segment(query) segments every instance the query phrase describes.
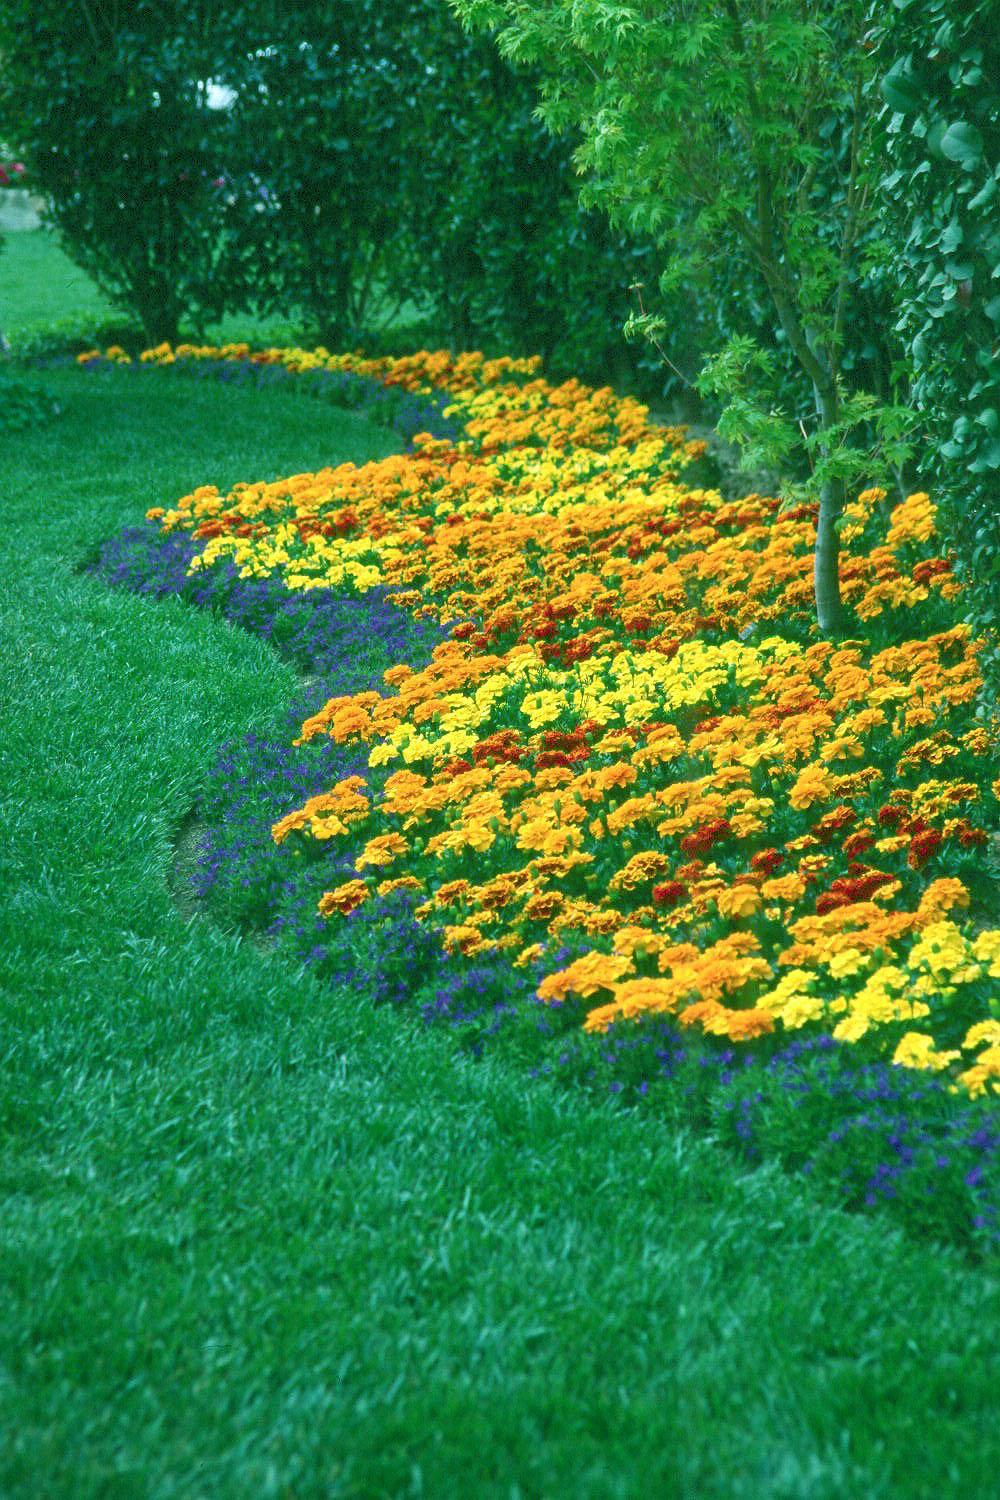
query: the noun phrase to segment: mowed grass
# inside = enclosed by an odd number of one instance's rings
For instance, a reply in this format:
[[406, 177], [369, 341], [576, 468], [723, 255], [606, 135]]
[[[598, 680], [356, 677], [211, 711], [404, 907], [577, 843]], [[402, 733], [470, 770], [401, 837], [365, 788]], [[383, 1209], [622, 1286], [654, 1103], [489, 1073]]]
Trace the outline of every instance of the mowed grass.
[[87, 274], [74, 264], [61, 249], [53, 233], [43, 229], [15, 231], [5, 235], [0, 253], [0, 328], [14, 346], [27, 335], [35, 334], [71, 316], [81, 329], [116, 316], [115, 311]]
[[[0, 328], [16, 353], [19, 347], [40, 337], [60, 333], [67, 339], [92, 340], [95, 329], [105, 324], [122, 331], [133, 324], [131, 337], [141, 348], [142, 332], [128, 314], [114, 307], [89, 276], [65, 254], [54, 231], [43, 228], [5, 233], [0, 254]], [[232, 313], [201, 331], [214, 344], [248, 341], [256, 346], [308, 344], [314, 341], [298, 321], [278, 314]], [[388, 295], [380, 302], [376, 297], [371, 310], [380, 343], [396, 338], [410, 348], [419, 340], [421, 309], [408, 299], [399, 306]], [[394, 310], [393, 332], [381, 327], [386, 309]], [[187, 328], [184, 334], [197, 337], [195, 330]]]
[[[92, 279], [65, 254], [55, 233], [45, 228], [14, 231], [4, 236], [0, 259], [0, 327], [15, 351], [27, 340], [60, 331], [68, 338], [86, 338], [95, 327], [109, 323], [124, 327], [133, 321], [101, 292]], [[209, 330], [213, 340], [220, 343], [250, 338], [261, 344], [299, 342], [302, 333], [289, 320], [279, 316], [261, 317], [246, 314], [228, 316]], [[137, 325], [133, 337], [141, 343], [141, 333]]]
[[172, 840], [221, 741], [277, 720], [294, 692], [291, 673], [262, 644], [191, 608], [114, 593], [74, 570], [99, 540], [201, 482], [229, 483], [389, 452], [394, 440], [364, 422], [301, 399], [145, 375], [99, 378], [71, 370], [51, 375], [67, 414], [0, 457], [2, 690], [2, 1177], [5, 1194], [0, 1307], [0, 1495], [23, 1497], [504, 1497], [932, 1497], [991, 1494], [999, 1461], [996, 1279], [875, 1223], [818, 1208], [804, 1187], [769, 1169], [745, 1173], [710, 1143], [527, 1079], [495, 1055], [478, 1064], [460, 1056], [450, 1037], [328, 989], [251, 944], [179, 914], [168, 892]]

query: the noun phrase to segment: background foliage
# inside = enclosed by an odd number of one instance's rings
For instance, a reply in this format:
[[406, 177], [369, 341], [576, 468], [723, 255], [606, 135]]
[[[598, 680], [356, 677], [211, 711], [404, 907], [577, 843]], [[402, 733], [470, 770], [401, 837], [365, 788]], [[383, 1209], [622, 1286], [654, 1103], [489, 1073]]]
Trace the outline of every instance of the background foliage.
[[566, 373], [587, 374], [614, 364], [624, 378], [638, 362], [619, 337], [628, 308], [627, 288], [648, 253], [579, 205], [566, 142], [555, 142], [534, 117], [535, 82], [500, 60], [488, 39], [466, 36], [444, 0], [304, 0], [243, 6], [227, 0], [141, 0], [126, 9], [89, 2], [69, 10], [51, 0], [13, 0], [0, 19], [0, 39], [7, 65], [0, 86], [0, 126], [26, 155], [66, 249], [154, 341], [245, 308], [299, 316], [306, 336], [333, 344], [366, 337], [404, 300], [432, 319], [438, 338], [496, 348], [530, 347]]

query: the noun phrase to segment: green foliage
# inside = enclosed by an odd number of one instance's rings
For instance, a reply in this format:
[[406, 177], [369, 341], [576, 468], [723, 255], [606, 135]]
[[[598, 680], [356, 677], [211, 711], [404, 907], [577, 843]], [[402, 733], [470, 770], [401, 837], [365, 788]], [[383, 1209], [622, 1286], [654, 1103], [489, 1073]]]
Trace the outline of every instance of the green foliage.
[[[399, 266], [413, 181], [412, 122], [421, 107], [419, 5], [412, 0], [334, 0], [330, 3], [302, 0], [287, 5], [273, 2], [254, 6], [220, 78], [234, 94], [225, 114], [230, 157], [221, 194], [226, 212], [236, 225], [237, 281], [242, 257], [249, 253], [255, 267], [253, 302], [264, 311], [300, 314], [311, 337], [334, 346], [353, 341], [371, 322], [373, 295]], [[240, 7], [226, 4], [227, 21], [235, 21]]]
[[216, 317], [245, 298], [252, 266], [237, 254], [232, 231], [220, 209], [219, 177], [227, 156], [223, 113], [211, 108], [207, 86], [232, 40], [212, 0], [160, 4], [158, 0], [137, 0], [124, 11], [89, 0], [70, 8], [55, 0], [13, 0], [0, 14], [0, 43], [5, 61], [0, 81], [0, 131], [18, 144], [66, 248], [117, 306], [137, 316], [149, 340], [176, 337], [181, 318], [189, 313], [197, 322]]
[[604, 214], [580, 208], [569, 143], [555, 139], [535, 117], [537, 90], [535, 75], [502, 62], [490, 42], [464, 35], [445, 3], [422, 7], [423, 56], [430, 75], [424, 133], [414, 142], [409, 166], [415, 175], [408, 196], [410, 259], [405, 277], [439, 312], [453, 347], [488, 346], [492, 352], [541, 353], [549, 373], [582, 376], [610, 372], [627, 380], [637, 363], [623, 344], [620, 331], [629, 311], [628, 285], [649, 270], [651, 246], [610, 227]]
[[578, 205], [568, 149], [534, 119], [534, 83], [500, 61], [489, 43], [465, 35], [443, 0], [341, 0], [338, 4], [300, 2], [254, 9], [254, 45], [229, 70], [236, 97], [230, 112], [235, 140], [253, 142], [253, 156], [227, 198], [260, 267], [255, 294], [260, 305], [286, 312], [299, 308], [315, 334], [329, 344], [370, 337], [380, 318], [393, 312], [392, 293], [426, 308], [452, 346], [541, 354], [563, 372], [586, 373], [607, 363], [627, 312], [627, 289], [643, 253]]
[[906, 342], [912, 373], [912, 394], [922, 418], [924, 478], [941, 506], [945, 529], [957, 552], [957, 569], [966, 582], [971, 621], [988, 640], [995, 638], [1000, 618], [1000, 286], [1000, 30], [995, 0], [958, 7], [943, 0], [898, 0], [881, 36], [883, 145], [889, 168], [880, 185], [887, 207], [885, 229], [892, 243], [891, 272], [897, 284], [898, 330]]
[[895, 475], [914, 453], [912, 433], [918, 419], [910, 407], [877, 400], [871, 393], [840, 388], [837, 418], [822, 429], [807, 430], [783, 409], [767, 404], [780, 384], [774, 354], [747, 337], [733, 336], [719, 353], [707, 359], [698, 380], [698, 389], [707, 396], [724, 396], [726, 403], [718, 422], [720, 436], [739, 445], [744, 466], [750, 471], [768, 470], [790, 477], [803, 456], [809, 470], [807, 478], [798, 482], [786, 476], [783, 489], [798, 503], [807, 502], [831, 483], [850, 493], [877, 486], [889, 489]]

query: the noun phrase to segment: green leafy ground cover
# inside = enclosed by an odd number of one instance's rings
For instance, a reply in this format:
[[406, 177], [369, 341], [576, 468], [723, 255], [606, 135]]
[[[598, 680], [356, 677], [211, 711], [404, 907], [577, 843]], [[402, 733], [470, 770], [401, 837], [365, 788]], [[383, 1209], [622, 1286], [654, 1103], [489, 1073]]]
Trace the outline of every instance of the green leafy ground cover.
[[189, 607], [114, 593], [76, 571], [103, 537], [200, 483], [267, 477], [389, 451], [393, 439], [357, 418], [278, 394], [111, 375], [99, 384], [71, 369], [46, 376], [65, 413], [0, 456], [4, 525], [2, 785], [6, 836], [0, 860], [4, 1072], [0, 1168], [7, 1196], [3, 1260], [0, 1494], [39, 1496], [614, 1496], [647, 1493], [760, 1497], [988, 1494], [1000, 1455], [995, 1419], [997, 1281], [951, 1254], [825, 1208], [773, 1169], [744, 1173], [716, 1147], [591, 1099], [561, 1094], [492, 1058], [473, 1063], [446, 1036], [322, 987], [275, 956], [177, 911], [168, 888], [173, 840], [222, 740], [276, 722], [293, 696], [293, 675], [264, 645]]

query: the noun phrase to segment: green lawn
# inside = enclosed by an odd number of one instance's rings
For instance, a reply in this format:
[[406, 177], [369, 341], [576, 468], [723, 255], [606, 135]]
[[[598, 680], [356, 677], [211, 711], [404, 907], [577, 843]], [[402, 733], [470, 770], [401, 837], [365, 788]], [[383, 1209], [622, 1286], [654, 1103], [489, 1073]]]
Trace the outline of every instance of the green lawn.
[[60, 249], [53, 235], [44, 230], [24, 230], [6, 234], [0, 256], [0, 328], [15, 347], [20, 340], [70, 318], [82, 330], [115, 316], [114, 310], [87, 275], [70, 261]]
[[986, 1496], [1000, 1464], [996, 1279], [871, 1222], [817, 1208], [804, 1187], [769, 1169], [746, 1173], [710, 1143], [527, 1079], [495, 1056], [475, 1064], [448, 1037], [319, 985], [253, 945], [178, 913], [167, 890], [172, 842], [220, 741], [277, 719], [294, 692], [291, 672], [262, 644], [187, 606], [113, 593], [74, 569], [101, 538], [199, 483], [263, 477], [390, 451], [394, 440], [361, 420], [291, 396], [115, 373], [103, 379], [71, 370], [50, 374], [66, 414], [0, 458], [3, 530], [0, 892], [4, 1226], [0, 1310], [0, 1493], [5, 1497], [238, 1500], [254, 1497], [744, 1497], [748, 1500]]
[[[0, 258], [0, 329], [16, 351], [25, 341], [57, 331], [68, 338], [92, 340], [95, 328], [109, 323], [123, 329], [132, 321], [105, 298], [88, 275], [67, 258], [53, 233], [44, 229], [14, 231], [4, 235]], [[231, 314], [205, 330], [205, 337], [218, 344], [247, 340], [260, 346], [299, 344], [309, 338], [295, 321], [279, 315], [242, 314]], [[379, 344], [394, 336], [408, 347], [420, 347], [422, 330], [420, 309], [406, 301], [396, 315], [392, 336], [384, 331], [378, 335]], [[133, 335], [141, 343], [141, 332]]]

